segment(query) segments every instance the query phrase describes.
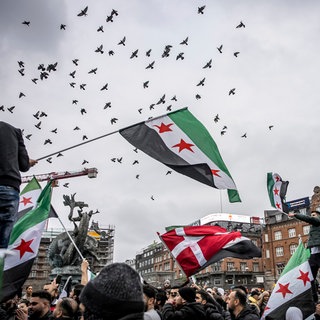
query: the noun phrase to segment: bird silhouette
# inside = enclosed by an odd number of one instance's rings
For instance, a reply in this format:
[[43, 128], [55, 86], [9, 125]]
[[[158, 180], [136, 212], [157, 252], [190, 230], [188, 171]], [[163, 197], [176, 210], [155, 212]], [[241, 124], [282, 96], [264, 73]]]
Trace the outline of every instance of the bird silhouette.
[[5, 112], [4, 105], [1, 105], [0, 108], [1, 111]]
[[51, 133], [57, 134], [57, 128], [54, 129], [50, 131], [53, 132]]
[[130, 57], [130, 59], [135, 58], [139, 57], [138, 56], [137, 53], [138, 55], [138, 49], [134, 50], [136, 51], [133, 51]]
[[84, 115], [82, 114], [87, 113], [85, 109], [86, 108], [81, 108], [80, 113], [81, 111], [81, 115]]
[[173, 101], [177, 101], [176, 95], [175, 95], [170, 99]]
[[22, 24], [28, 26], [29, 28], [30, 24], [30, 21], [23, 21]]
[[149, 84], [149, 81], [145, 81], [143, 84], [143, 88], [148, 88]]
[[66, 25], [64, 24], [60, 24], [60, 30], [66, 30]]
[[81, 90], [85, 90], [86, 84], [80, 84], [80, 88]]
[[138, 109], [139, 114], [141, 114], [143, 109], [141, 108]]
[[136, 177], [136, 179], [139, 179], [139, 176], [141, 175], [137, 174]]
[[166, 111], [171, 111], [172, 109], [172, 105], [168, 105], [170, 106], [167, 106]]
[[111, 124], [117, 124], [115, 123], [119, 120], [117, 118], [113, 118], [110, 120]]
[[62, 185], [64, 186], [62, 187], [69, 188], [69, 183], [66, 183]]
[[100, 91], [107, 90], [108, 90], [108, 83], [106, 83], [100, 90]]
[[13, 111], [15, 107], [16, 106], [13, 106], [6, 109], [11, 113], [13, 113]]
[[48, 64], [47, 69], [45, 69], [49, 72], [53, 71], [57, 71], [57, 68], [56, 70], [58, 62], [56, 62], [52, 64]]
[[112, 14], [108, 16], [107, 15], [106, 22], [113, 22], [113, 15]]
[[155, 200], [153, 195], [149, 198], [151, 198], [151, 200]]
[[155, 61], [154, 61], [149, 64], [148, 65], [146, 68], [147, 69], [154, 69], [154, 67]]
[[91, 69], [88, 73], [89, 74], [96, 74], [98, 68], [93, 68], [95, 69]]
[[223, 45], [219, 45], [221, 46], [217, 47], [217, 49], [221, 54], [222, 52]]
[[151, 104], [149, 107], [149, 110], [154, 110], [154, 108], [155, 104]]
[[164, 93], [163, 95], [156, 104], [158, 105], [162, 103], [163, 104], [165, 104], [165, 96], [166, 96]]
[[47, 72], [41, 72], [40, 75], [40, 80], [47, 79], [49, 75]]
[[88, 140], [88, 137], [85, 135], [83, 135], [82, 138], [83, 142], [85, 140]]
[[57, 157], [59, 157], [63, 156], [63, 155], [60, 151], [57, 155]]
[[204, 69], [207, 68], [212, 68], [212, 59], [210, 59], [203, 67]]
[[221, 136], [223, 136], [226, 132], [227, 131], [223, 130], [220, 132]]
[[34, 126], [40, 130], [41, 128], [41, 121], [39, 122]]
[[273, 125], [269, 125], [268, 129], [269, 128], [270, 131], [274, 126]]
[[152, 49], [150, 49], [146, 51], [146, 56], [149, 57], [150, 57]]
[[196, 85], [199, 86], [204, 86], [204, 83], [206, 78], [204, 78]]
[[82, 165], [89, 163], [90, 162], [84, 159], [82, 163]]
[[103, 27], [104, 26], [99, 26], [97, 30], [97, 32], [104, 32]]
[[126, 38], [126, 36], [124, 36], [122, 40], [119, 41], [118, 45], [122, 45], [125, 46]]
[[80, 129], [77, 125], [73, 130], [78, 131], [76, 130], [80, 130]]
[[72, 78], [76, 78], [75, 77], [76, 70], [75, 70], [70, 73], [69, 74]]
[[47, 114], [44, 112], [42, 110], [39, 116], [40, 117], [47, 117]]
[[22, 76], [26, 75], [24, 73], [24, 68], [20, 69], [17, 71], [19, 72], [21, 76]]
[[139, 164], [139, 161], [138, 160], [134, 160], [134, 163], [133, 161], [132, 165]]
[[39, 120], [40, 111], [38, 111], [34, 114], [33, 115], [34, 117]]
[[217, 123], [220, 119], [218, 113], [214, 118], [214, 122], [216, 122]]
[[104, 53], [103, 49], [103, 45], [102, 44], [98, 47], [97, 48], [95, 51], [95, 52], [103, 54]]
[[22, 92], [19, 93], [19, 98], [25, 97], [25, 94]]
[[109, 50], [108, 53], [109, 56], [113, 56], [114, 55], [114, 51], [113, 50]]
[[52, 157], [50, 157], [45, 160], [51, 164], [52, 162]]
[[36, 85], [38, 80], [37, 78], [33, 78], [32, 81], [32, 83], [33, 81]]
[[86, 6], [83, 10], [79, 11], [81, 12], [76, 15], [80, 17], [83, 16], [87, 16], [88, 8], [88, 6]]
[[176, 58], [176, 60], [180, 60], [178, 59], [183, 60], [184, 60], [184, 53], [182, 52], [178, 54]]
[[196, 93], [195, 97], [197, 100], [201, 99], [201, 95], [197, 94]]
[[48, 144], [52, 144], [52, 143], [51, 139], [47, 139], [44, 141], [44, 145]]
[[122, 159], [124, 158], [121, 157], [116, 159], [118, 163], [122, 163]]
[[245, 133], [240, 137], [244, 138], [247, 138], [247, 133]]
[[75, 88], [76, 83], [75, 82], [72, 82], [68, 84], [73, 88]]
[[73, 59], [72, 61], [77, 67], [78, 65], [78, 63], [79, 59]]
[[233, 88], [229, 90], [229, 95], [234, 95], [235, 94], [235, 90], [237, 89]]
[[45, 64], [39, 64], [38, 69], [39, 70], [45, 71], [46, 69], [44, 65]]
[[111, 108], [111, 102], [107, 102], [104, 107], [104, 109]]
[[136, 148], [135, 148], [132, 150], [136, 153], [138, 153], [138, 149]]
[[222, 129], [222, 130], [226, 130], [227, 128], [228, 127], [224, 125]]
[[204, 14], [204, 10], [206, 6], [204, 5], [200, 7], [198, 7], [198, 14]]
[[241, 21], [240, 22], [236, 27], [237, 28], [245, 28], [245, 24]]
[[166, 175], [172, 174], [172, 171], [170, 170], [169, 169], [166, 173]]
[[26, 139], [30, 140], [30, 139], [32, 135], [33, 134], [29, 134], [25, 136], [26, 138]]
[[18, 63], [19, 68], [24, 68], [24, 62], [20, 60], [21, 61], [17, 61]]
[[116, 158], [112, 158], [110, 159], [112, 162], [116, 162]]
[[114, 9], [112, 9], [111, 14], [112, 15], [118, 16], [118, 11]]
[[188, 37], [186, 37], [181, 43], [180, 41], [180, 45], [188, 45]]
[[232, 54], [236, 57], [239, 57], [237, 56], [241, 53], [239, 52], [235, 52]]

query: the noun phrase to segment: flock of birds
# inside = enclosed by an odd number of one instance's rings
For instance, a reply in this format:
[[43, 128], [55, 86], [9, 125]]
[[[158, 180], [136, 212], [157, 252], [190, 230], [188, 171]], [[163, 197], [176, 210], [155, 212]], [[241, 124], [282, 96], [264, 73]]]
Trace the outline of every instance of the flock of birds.
[[[35, 70], [36, 76], [30, 77], [30, 81], [35, 85], [47, 80], [59, 69], [59, 61], [47, 63], [39, 63]], [[165, 106], [165, 111], [169, 112], [174, 110], [174, 105], [178, 100], [176, 95], [170, 96], [164, 93], [147, 106], [138, 108], [137, 112], [142, 115], [146, 109], [150, 111], [154, 110], [158, 106]], [[174, 56], [175, 61], [181, 61], [186, 58], [186, 54], [182, 48], [187, 48], [192, 43], [188, 36], [179, 42], [178, 49], [179, 52], [173, 53], [173, 45], [165, 45], [161, 54], [161, 59], [165, 59]], [[80, 59], [74, 58], [71, 63], [75, 68], [68, 73], [68, 84], [71, 89], [79, 88], [82, 92], [87, 90], [87, 82], [78, 81], [77, 76], [81, 63]], [[42, 130], [45, 121], [46, 123], [49, 111], [37, 109], [33, 114], [35, 132]], [[94, 54], [112, 56], [116, 54], [115, 49], [106, 48], [103, 43], [93, 49]], [[139, 49], [134, 49], [128, 56], [129, 59], [136, 59], [142, 55], [149, 58], [154, 54], [151, 48], [143, 52]], [[117, 10], [112, 9], [105, 19], [106, 24], [113, 23], [122, 16]], [[25, 78], [29, 76], [26, 70], [26, 66], [27, 62], [20, 60], [17, 63], [17, 71], [20, 76]], [[90, 13], [90, 8], [87, 6], [74, 15], [84, 20]], [[14, 114], [16, 109], [15, 105], [6, 107], [1, 104], [0, 111]], [[152, 70], [157, 68], [157, 60], [155, 59], [148, 62], [145, 66], [145, 70]], [[212, 69], [213, 65], [213, 60], [212, 58], [202, 63], [202, 69], [207, 70]], [[65, 154], [59, 151], [47, 157], [46, 161], [51, 164], [54, 160], [53, 156], [61, 157]], [[116, 44], [119, 47], [126, 47], [127, 43], [127, 37], [123, 35]], [[205, 86], [207, 78], [204, 77], [194, 83], [196, 88]], [[99, 71], [99, 66], [88, 69], [87, 74], [94, 77]], [[204, 15], [206, 11], [206, 6], [204, 5], [199, 7], [195, 10], [197, 14]], [[43, 139], [43, 145], [52, 145], [54, 139], [50, 136]], [[100, 91], [107, 91], [111, 88], [108, 82], [102, 85], [97, 89]], [[25, 20], [21, 23], [31, 31], [32, 26], [32, 21]], [[231, 88], [225, 93], [229, 96], [234, 96], [237, 92], [237, 88]], [[123, 157], [112, 157], [111, 162], [121, 164], [123, 161]], [[110, 125], [116, 125], [119, 119], [117, 115], [110, 118]], [[104, 110], [112, 108], [112, 101], [106, 101], [102, 108]], [[148, 89], [151, 84], [149, 80], [145, 80], [141, 85], [143, 89]], [[241, 21], [235, 25], [235, 29], [243, 29], [247, 26]], [[224, 50], [223, 43], [216, 47], [218, 54], [223, 54]], [[79, 112], [81, 116], [85, 116], [88, 111], [85, 107], [80, 107]], [[99, 25], [95, 31], [99, 33], [104, 33], [105, 29], [104, 25]], [[50, 130], [50, 135], [56, 135], [59, 131], [59, 127], [55, 127]], [[60, 30], [64, 32], [68, 32], [68, 25], [61, 23]], [[34, 133], [24, 132], [24, 135], [27, 140], [31, 140]], [[227, 134], [227, 126], [223, 125], [220, 132], [221, 136]], [[23, 99], [29, 94], [26, 92], [19, 92], [18, 99]], [[79, 103], [79, 98], [73, 98], [71, 104], [77, 106]], [[82, 141], [90, 141], [87, 134], [83, 132], [82, 137]], [[235, 59], [239, 58], [240, 51], [236, 51], [232, 53]], [[218, 113], [213, 119], [214, 123], [221, 121]], [[195, 99], [198, 100], [202, 98], [200, 93], [195, 93]], [[134, 159], [131, 165], [138, 165], [140, 160]], [[89, 160], [83, 159], [82, 165], [88, 164]], [[81, 130], [79, 126], [74, 126], [73, 131]], [[136, 173], [135, 178], [140, 180], [140, 174]], [[243, 133], [242, 138], [247, 138], [247, 133]], [[168, 175], [173, 172], [170, 170], [164, 174]], [[69, 183], [65, 183], [63, 187], [69, 187]], [[268, 129], [271, 130], [273, 126], [271, 124]], [[154, 201], [154, 195], [150, 198]], [[139, 151], [134, 149], [136, 153]]]

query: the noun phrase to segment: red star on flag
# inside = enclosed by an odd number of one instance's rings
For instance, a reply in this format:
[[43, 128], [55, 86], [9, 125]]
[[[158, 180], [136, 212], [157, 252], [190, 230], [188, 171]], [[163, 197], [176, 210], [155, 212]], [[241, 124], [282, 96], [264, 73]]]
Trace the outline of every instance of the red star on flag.
[[280, 178], [277, 174], [275, 177], [276, 182], [280, 181]]
[[288, 288], [288, 287], [290, 283], [288, 283], [284, 285], [283, 286], [280, 282], [279, 284], [279, 289], [275, 292], [278, 293], [278, 292], [282, 293], [283, 298], [285, 298], [286, 294], [292, 294], [292, 293]]
[[273, 192], [274, 192], [275, 195], [279, 195], [279, 189], [275, 188]]
[[211, 169], [212, 174], [215, 176], [220, 177], [218, 174], [218, 173], [220, 170]]
[[156, 125], [153, 125], [159, 129], [159, 132], [157, 133], [160, 133], [172, 131], [170, 127], [174, 124], [172, 123], [170, 123], [167, 125], [162, 122], [160, 126]]
[[279, 209], [281, 209], [281, 204], [277, 203], [276, 202], [276, 207]]
[[304, 285], [305, 286], [307, 285], [305, 284], [309, 281], [310, 283], [309, 272], [304, 272], [301, 270], [299, 270], [300, 274], [300, 276], [296, 279], [299, 279], [303, 281]]
[[185, 149], [190, 150], [188, 151], [195, 152], [190, 148], [195, 145], [191, 144], [190, 144], [186, 142], [182, 139], [181, 138], [180, 143], [177, 144], [171, 147], [179, 147], [179, 152], [180, 152]]
[[17, 250], [21, 251], [20, 252], [20, 260], [26, 252], [29, 252], [34, 253], [34, 252], [31, 248], [30, 246], [34, 239], [28, 240], [30, 241], [26, 241], [23, 239], [21, 239], [21, 243], [16, 247], [12, 249]]
[[32, 200], [31, 202], [32, 197], [28, 198], [24, 197], [21, 198], [23, 199], [19, 202], [21, 203], [25, 204], [23, 205], [25, 206], [30, 203], [31, 204], [32, 204]]

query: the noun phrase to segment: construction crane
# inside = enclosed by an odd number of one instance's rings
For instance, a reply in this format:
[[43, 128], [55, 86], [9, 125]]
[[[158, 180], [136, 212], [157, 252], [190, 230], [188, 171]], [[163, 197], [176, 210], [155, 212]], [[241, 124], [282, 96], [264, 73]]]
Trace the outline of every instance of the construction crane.
[[[75, 171], [53, 172], [49, 173], [22, 177], [22, 183], [27, 183], [31, 181], [34, 176], [39, 181], [58, 180], [63, 179], [70, 178], [87, 175], [90, 178], [96, 178], [98, 172], [97, 168], [84, 168], [84, 169], [77, 171]], [[55, 183], [55, 187], [59, 184]]]

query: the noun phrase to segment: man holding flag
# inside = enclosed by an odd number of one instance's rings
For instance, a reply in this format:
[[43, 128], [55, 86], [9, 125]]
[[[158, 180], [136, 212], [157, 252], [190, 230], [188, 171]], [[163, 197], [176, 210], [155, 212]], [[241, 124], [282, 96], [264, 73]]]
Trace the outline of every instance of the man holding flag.
[[35, 165], [38, 162], [29, 158], [23, 139], [21, 130], [14, 127], [7, 123], [0, 121], [0, 255], [3, 255], [4, 249], [7, 249], [10, 236], [14, 224], [16, 220], [16, 216], [19, 202], [19, 191], [21, 180], [20, 171], [24, 172], [28, 171], [31, 166]]

